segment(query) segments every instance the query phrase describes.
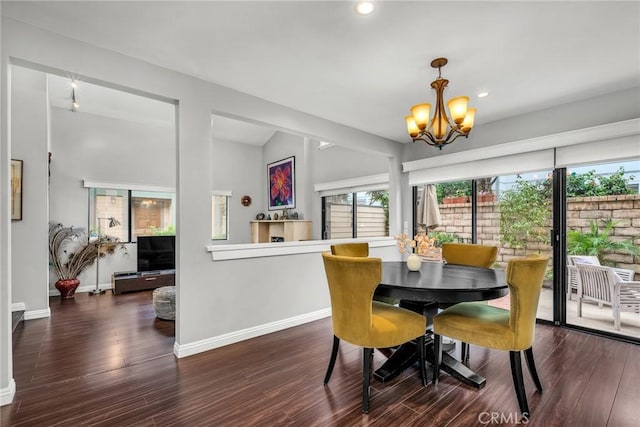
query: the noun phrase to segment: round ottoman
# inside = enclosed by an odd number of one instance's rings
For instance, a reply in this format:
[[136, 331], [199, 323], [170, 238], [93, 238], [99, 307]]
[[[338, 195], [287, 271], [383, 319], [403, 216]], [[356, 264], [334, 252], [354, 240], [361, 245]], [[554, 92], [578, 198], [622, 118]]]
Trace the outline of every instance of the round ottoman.
[[157, 318], [165, 320], [175, 320], [175, 301], [176, 291], [175, 286], [163, 286], [165, 287], [156, 288], [153, 292], [153, 304], [156, 315]]

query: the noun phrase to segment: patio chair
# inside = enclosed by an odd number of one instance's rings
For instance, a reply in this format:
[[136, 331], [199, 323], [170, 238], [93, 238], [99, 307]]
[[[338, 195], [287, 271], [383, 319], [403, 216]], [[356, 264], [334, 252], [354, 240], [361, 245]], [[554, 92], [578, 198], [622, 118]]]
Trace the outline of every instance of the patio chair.
[[577, 264], [574, 268], [578, 270], [577, 283], [577, 296], [578, 300], [577, 307], [577, 313], [578, 317], [582, 317], [582, 304], [583, 300], [595, 301], [601, 306], [604, 304], [612, 307], [614, 322], [614, 327], [617, 331], [621, 329], [620, 315], [621, 311], [628, 311], [636, 313], [640, 313], [640, 281], [624, 281], [615, 273], [613, 268], [593, 265], [581, 264]]
[[[568, 286], [567, 290], [570, 300], [574, 300], [573, 295], [575, 290], [577, 294], [578, 276], [578, 272], [574, 265], [579, 264], [583, 264], [600, 266], [601, 265], [597, 256], [579, 255], [569, 255], [567, 258]], [[615, 273], [624, 281], [633, 281], [635, 273], [633, 270], [612, 267]], [[602, 307], [602, 303], [598, 306]]]

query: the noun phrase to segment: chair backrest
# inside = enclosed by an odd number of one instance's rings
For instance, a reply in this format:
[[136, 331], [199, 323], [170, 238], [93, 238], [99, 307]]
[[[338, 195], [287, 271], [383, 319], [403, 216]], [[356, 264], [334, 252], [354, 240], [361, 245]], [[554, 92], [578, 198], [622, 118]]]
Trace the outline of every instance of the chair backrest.
[[601, 266], [600, 262], [597, 256], [581, 255], [568, 255], [569, 265], [585, 264], [590, 265]]
[[331, 245], [331, 253], [334, 255], [344, 256], [359, 257], [369, 257], [369, 246], [367, 242], [363, 243], [350, 243]]
[[381, 280], [382, 268], [381, 258], [348, 257], [322, 253], [323, 260], [330, 293], [332, 313], [333, 333], [339, 338], [356, 345], [361, 345], [367, 340], [372, 324], [372, 301], [374, 292]]
[[612, 268], [603, 266], [583, 264], [577, 264], [578, 276], [578, 297], [582, 296], [604, 302], [612, 303], [613, 299], [613, 285], [619, 281]]
[[492, 267], [497, 258], [498, 248], [495, 246], [491, 246], [475, 244], [446, 243], [442, 245], [442, 256], [447, 263], [451, 264], [490, 268]]
[[515, 332], [515, 347], [523, 350], [531, 347], [534, 341], [536, 316], [539, 298], [549, 257], [538, 255], [531, 255], [525, 258], [512, 259], [508, 262], [505, 275], [510, 292], [510, 329]]

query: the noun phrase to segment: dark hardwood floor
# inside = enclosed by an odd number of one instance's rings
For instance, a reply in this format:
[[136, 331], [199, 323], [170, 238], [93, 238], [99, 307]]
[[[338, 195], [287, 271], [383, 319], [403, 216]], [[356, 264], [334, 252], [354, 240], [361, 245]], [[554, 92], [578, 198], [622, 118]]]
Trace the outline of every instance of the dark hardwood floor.
[[[329, 386], [322, 385], [332, 342], [330, 318], [178, 360], [172, 355], [174, 323], [156, 319], [151, 304], [151, 291], [113, 296], [109, 293], [96, 297], [80, 293], [72, 302], [51, 298], [52, 318], [24, 321], [14, 331], [14, 378], [18, 387], [14, 402], [1, 408], [0, 426], [68, 426], [91, 425], [120, 426], [331, 426], [448, 426], [521, 425], [506, 353], [472, 347], [470, 366], [487, 378], [487, 386], [481, 390], [472, 389], [443, 374], [440, 384], [421, 387], [416, 369], [410, 369], [389, 383], [372, 382], [371, 412], [361, 414], [361, 350], [343, 342]], [[640, 426], [640, 347], [563, 329], [539, 325], [534, 350], [539, 373], [545, 388], [543, 395], [538, 394], [527, 373], [525, 379], [532, 416], [527, 426]], [[373, 366], [378, 366], [385, 358], [377, 351]]]

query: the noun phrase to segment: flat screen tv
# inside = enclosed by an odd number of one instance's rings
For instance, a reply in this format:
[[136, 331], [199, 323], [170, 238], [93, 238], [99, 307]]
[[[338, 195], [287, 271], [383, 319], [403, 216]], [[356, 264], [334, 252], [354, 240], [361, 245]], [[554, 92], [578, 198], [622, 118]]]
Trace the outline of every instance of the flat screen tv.
[[140, 272], [154, 271], [175, 269], [175, 236], [139, 236], [137, 239], [137, 271]]

